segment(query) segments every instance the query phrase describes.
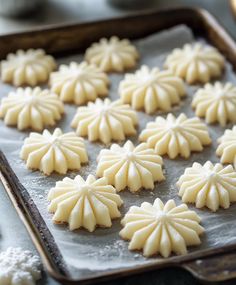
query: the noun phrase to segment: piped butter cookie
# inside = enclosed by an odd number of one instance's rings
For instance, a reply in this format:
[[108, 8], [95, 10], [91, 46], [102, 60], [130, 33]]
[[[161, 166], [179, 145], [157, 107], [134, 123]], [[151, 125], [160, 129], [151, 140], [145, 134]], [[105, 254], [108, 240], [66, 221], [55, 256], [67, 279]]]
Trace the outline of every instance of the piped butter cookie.
[[143, 66], [133, 74], [126, 74], [124, 80], [120, 83], [119, 87], [119, 91], [121, 99], [124, 103], [129, 103], [133, 108], [138, 110], [143, 109], [149, 114], [154, 112], [157, 110], [170, 111], [172, 106], [178, 104], [183, 96], [185, 96], [185, 91], [184, 84], [181, 78], [173, 75], [171, 71], [161, 71], [157, 68], [150, 69], [148, 66]]
[[179, 196], [181, 196], [183, 202], [188, 203], [194, 203], [197, 208], [201, 208], [205, 206], [215, 212], [221, 207], [225, 209], [229, 207], [231, 202], [236, 202], [236, 173], [231, 165], [224, 167], [219, 163], [213, 165], [209, 160], [203, 165], [196, 162], [190, 167], [186, 168], [183, 175], [179, 179], [177, 183], [179, 190]]
[[206, 123], [212, 123], [219, 122], [221, 126], [225, 126], [227, 122], [236, 122], [236, 86], [229, 82], [223, 85], [221, 82], [217, 82], [213, 84], [207, 84], [202, 88], [198, 90], [195, 94], [192, 102], [192, 106], [196, 111], [196, 115], [200, 117], [205, 117]]
[[192, 151], [198, 151], [198, 152], [203, 150], [203, 146], [211, 144], [211, 139], [208, 132], [206, 125], [197, 117], [189, 118], [183, 113], [176, 117], [171, 113], [167, 115], [166, 119], [160, 116], [156, 117], [155, 122], [149, 122], [146, 127], [141, 133], [139, 138], [141, 142], [142, 141], [146, 141], [149, 147], [154, 148], [157, 154], [162, 155], [166, 154], [172, 159], [176, 158], [179, 155], [185, 158], [189, 157]]
[[187, 253], [187, 247], [198, 245], [201, 243], [199, 236], [204, 232], [204, 228], [199, 224], [201, 219], [194, 211], [189, 210], [186, 204], [181, 204], [177, 206], [173, 200], [168, 200], [165, 205], [158, 197], [153, 204], [146, 202], [142, 203], [140, 207], [136, 206], [132, 206], [126, 214], [121, 222], [124, 228], [121, 230], [120, 235], [124, 240], [130, 240], [129, 246], [129, 250], [143, 250], [143, 255], [148, 257], [159, 253], [164, 257], [169, 257], [172, 252], [182, 255]]
[[8, 96], [2, 99], [0, 105], [0, 118], [4, 118], [3, 119], [6, 125], [11, 126], [16, 126], [20, 130], [24, 130], [30, 128], [36, 131], [41, 131], [47, 126], [54, 126], [57, 120], [60, 120], [64, 111], [64, 105], [60, 100], [57, 95], [47, 89], [43, 90], [39, 87], [32, 88], [28, 87], [26, 89], [18, 88], [14, 91], [10, 92]]
[[96, 174], [100, 177], [102, 176], [107, 178], [110, 184], [114, 185], [117, 191], [123, 190], [127, 187], [131, 192], [135, 192], [143, 188], [146, 189], [154, 189], [154, 182], [164, 180], [165, 178], [162, 171], [162, 166], [163, 162], [161, 157], [155, 153], [153, 149], [148, 148], [147, 144], [143, 143], [135, 147], [131, 141], [127, 141], [122, 147], [117, 144], [112, 144], [110, 149], [102, 149], [98, 157], [98, 164]]
[[185, 44], [182, 49], [178, 48], [174, 49], [170, 55], [167, 58], [165, 62], [164, 67], [171, 70], [175, 75], [180, 77], [184, 79], [187, 83], [192, 84], [200, 82], [205, 83], [209, 82], [213, 78], [218, 78], [222, 73], [225, 63], [224, 57], [221, 55], [217, 49], [211, 46], [200, 43], [195, 43], [193, 44]]
[[136, 130], [135, 127], [138, 123], [138, 118], [136, 113], [128, 104], [124, 104], [119, 100], [111, 102], [107, 97], [104, 101], [98, 99], [94, 102], [89, 102], [87, 106], [79, 107], [72, 121], [71, 126], [76, 129], [76, 133], [81, 136], [87, 136], [90, 141], [100, 141], [106, 144], [110, 143], [112, 140], [116, 141], [120, 141], [124, 140], [126, 136], [132, 136], [136, 134]]
[[52, 56], [45, 54], [45, 51], [41, 49], [30, 49], [25, 51], [19, 50], [14, 54], [8, 54], [7, 58], [1, 62], [1, 78], [3, 82], [11, 83], [16, 86], [28, 85], [31, 86], [36, 86], [36, 85], [47, 81], [51, 72], [56, 68], [56, 64], [54, 59]]
[[75, 62], [72, 62], [68, 65], [61, 65], [58, 71], [51, 73], [50, 78], [50, 82], [51, 89], [54, 93], [58, 94], [60, 98], [63, 102], [72, 103], [79, 105], [85, 104], [89, 101], [95, 101], [97, 97], [102, 97], [107, 96], [108, 92], [108, 88], [109, 80], [106, 74], [98, 69], [95, 65], [84, 62], [79, 64]]
[[41, 170], [44, 174], [49, 175], [54, 171], [62, 174], [66, 174], [68, 170], [78, 170], [81, 168], [81, 164], [88, 162], [88, 157], [83, 138], [77, 136], [74, 132], [64, 133], [58, 127], [52, 134], [48, 130], [44, 130], [42, 134], [36, 133], [30, 133], [29, 137], [25, 139], [24, 144], [21, 150], [20, 157], [27, 162], [26, 163], [27, 168], [32, 169], [37, 169]]
[[53, 220], [56, 223], [68, 223], [71, 231], [82, 227], [91, 232], [94, 231], [96, 226], [105, 227], [111, 227], [112, 224], [111, 220], [120, 217], [120, 212], [118, 208], [123, 204], [123, 202], [113, 186], [109, 185], [107, 179], [105, 178], [96, 179], [93, 175], [89, 175], [85, 181], [81, 176], [78, 175], [73, 179], [67, 177], [60, 181], [56, 182], [56, 186], [50, 190], [48, 197], [50, 204], [48, 208], [49, 212], [54, 213]]
[[87, 49], [85, 55], [85, 59], [90, 63], [92, 63], [99, 67], [102, 71], [109, 72], [115, 71], [116, 72], [121, 72], [127, 69], [130, 69], [136, 66], [137, 59], [139, 58], [138, 52], [135, 46], [132, 45], [128, 39], [120, 39], [114, 36], [109, 39], [103, 38], [97, 43], [92, 44], [92, 46]]

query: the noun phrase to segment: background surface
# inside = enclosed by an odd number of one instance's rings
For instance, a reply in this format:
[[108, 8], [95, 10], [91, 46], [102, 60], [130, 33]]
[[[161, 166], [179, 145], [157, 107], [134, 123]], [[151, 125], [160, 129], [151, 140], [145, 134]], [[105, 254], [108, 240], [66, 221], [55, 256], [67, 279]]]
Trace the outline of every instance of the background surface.
[[[114, 17], [131, 13], [143, 10], [142, 6], [138, 9], [133, 5], [129, 4], [130, 8], [123, 8], [112, 5], [111, 0], [51, 0], [45, 2], [39, 10], [35, 13], [23, 18], [18, 18], [12, 19], [4, 17], [0, 17], [0, 35], [3, 34], [18, 32], [36, 27], [45, 25], [91, 21], [101, 19]], [[29, 249], [35, 251], [34, 247], [22, 223], [16, 213], [3, 187], [0, 182], [0, 251], [5, 249], [9, 246], [19, 246], [25, 249]], [[193, 0], [189, 1], [183, 0], [176, 1], [166, 0], [144, 0], [147, 9], [173, 7], [186, 5], [191, 6], [197, 6], [205, 8], [215, 15], [236, 40], [236, 23], [233, 18], [230, 9], [228, 1], [224, 0]], [[194, 285], [201, 284], [188, 273], [179, 269], [169, 269], [159, 270], [155, 272], [140, 275], [114, 281], [106, 284], [139, 285], [144, 284], [173, 285]], [[44, 272], [42, 281], [36, 283], [39, 285], [60, 285], [50, 278]], [[236, 284], [236, 281], [229, 281], [220, 284]], [[125, 0], [118, 0], [123, 3]], [[7, 219], [4, 218], [7, 212]], [[127, 0], [125, 2], [134, 2]]]

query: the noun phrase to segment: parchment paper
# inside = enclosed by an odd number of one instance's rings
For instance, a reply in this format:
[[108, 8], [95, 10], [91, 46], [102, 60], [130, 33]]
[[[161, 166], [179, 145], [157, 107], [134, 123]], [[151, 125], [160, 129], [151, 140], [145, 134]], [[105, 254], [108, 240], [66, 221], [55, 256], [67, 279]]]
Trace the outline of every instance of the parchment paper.
[[[82, 229], [73, 232], [69, 231], [66, 225], [54, 225], [51, 220], [51, 215], [47, 211], [47, 195], [50, 188], [54, 186], [56, 181], [61, 180], [64, 176], [54, 174], [49, 177], [45, 176], [38, 171], [27, 170], [24, 162], [18, 157], [24, 138], [28, 136], [29, 132], [20, 132], [16, 129], [7, 127], [0, 120], [0, 146], [20, 180], [32, 197], [53, 235], [73, 277], [78, 278], [95, 276], [103, 271], [109, 271], [126, 267], [130, 268], [145, 263], [152, 263], [157, 260], [162, 260], [159, 256], [149, 259], [145, 258], [138, 252], [128, 252], [128, 242], [121, 240], [118, 234], [121, 228], [120, 219], [113, 221], [113, 226], [109, 229], [98, 229], [94, 232], [90, 233]], [[122, 215], [127, 212], [131, 205], [139, 205], [144, 201], [153, 202], [157, 196], [165, 202], [171, 198], [175, 200], [177, 204], [181, 203], [175, 183], [186, 167], [190, 166], [196, 161], [203, 163], [207, 160], [214, 162], [220, 161], [215, 154], [217, 144], [216, 140], [223, 134], [224, 129], [216, 125], [210, 125], [209, 130], [214, 143], [209, 147], [205, 147], [203, 152], [192, 154], [190, 158], [186, 160], [180, 158], [173, 160], [164, 157], [164, 170], [167, 181], [157, 184], [153, 192], [144, 190], [137, 194], [132, 194], [127, 191], [119, 192], [125, 204], [121, 209]], [[188, 251], [193, 251], [230, 244], [236, 242], [236, 203], [226, 210], [219, 210], [215, 214], [206, 209], [198, 210], [193, 206], [189, 206], [202, 217], [202, 224], [207, 232], [201, 237], [203, 243], [198, 247], [192, 248]], [[162, 67], [165, 57], [174, 47], [182, 47], [184, 43], [195, 41], [191, 30], [185, 26], [178, 26], [174, 28], [134, 42], [142, 56], [139, 65], [144, 64]], [[73, 177], [78, 174], [84, 177], [91, 173], [95, 175], [96, 163], [96, 158], [100, 150], [106, 146], [98, 143], [91, 143], [86, 140], [89, 157], [89, 165], [84, 167], [78, 172], [69, 172], [67, 176]], [[187, 86], [187, 98], [182, 100], [181, 104], [173, 109], [175, 116], [184, 111], [189, 117], [195, 116], [190, 106], [193, 94], [199, 86]], [[73, 105], [66, 105], [66, 116], [56, 125], [66, 131], [71, 131], [70, 123], [76, 111], [77, 107]], [[118, 85], [124, 74], [119, 74], [110, 74], [111, 86], [109, 97], [114, 100], [119, 98], [117, 91]], [[153, 120], [156, 115], [166, 115], [158, 111], [153, 117], [139, 111], [139, 126], [138, 135], [145, 126], [147, 122]], [[82, 55], [74, 55], [58, 59], [58, 64], [67, 63], [73, 60], [79, 62], [83, 59]], [[231, 66], [227, 64], [226, 72], [221, 80], [226, 81], [236, 82]], [[14, 87], [4, 84], [0, 84], [0, 97], [4, 97]], [[138, 143], [137, 136], [131, 141]], [[231, 129], [231, 124], [226, 126]]]

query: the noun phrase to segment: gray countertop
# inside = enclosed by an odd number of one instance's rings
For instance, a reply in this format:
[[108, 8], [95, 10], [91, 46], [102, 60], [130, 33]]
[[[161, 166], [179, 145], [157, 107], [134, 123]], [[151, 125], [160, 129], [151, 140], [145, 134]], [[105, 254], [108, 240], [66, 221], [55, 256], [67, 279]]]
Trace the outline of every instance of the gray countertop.
[[[111, 5], [109, 1], [101, 0], [51, 0], [46, 2], [36, 13], [24, 18], [12, 19], [4, 17], [0, 17], [0, 34], [5, 34], [23, 31], [29, 28], [51, 24], [57, 24], [90, 21], [109, 17], [109, 18], [130, 13], [138, 10], [116, 8]], [[25, 249], [35, 250], [33, 245], [21, 221], [17, 215], [10, 201], [5, 192], [3, 187], [0, 182], [0, 214], [2, 218], [0, 220], [0, 250], [4, 250], [9, 246], [19, 246]], [[180, 6], [187, 5], [204, 7], [214, 14], [236, 39], [236, 24], [231, 14], [228, 1], [222, 0], [194, 0], [190, 1], [184, 0], [175, 1], [167, 0], [159, 1], [152, 1], [151, 7], [159, 8]], [[111, 282], [106, 284], [133, 284], [140, 285], [145, 283], [150, 284], [169, 285], [176, 284], [190, 285], [201, 284], [188, 273], [179, 269], [164, 269], [155, 272], [127, 278]], [[59, 284], [43, 273], [43, 279], [36, 284], [42, 285], [54, 285]], [[4, 219], [5, 212], [9, 218]], [[229, 284], [235, 284], [235, 281], [226, 283]], [[96, 3], [96, 9], [93, 8]]]

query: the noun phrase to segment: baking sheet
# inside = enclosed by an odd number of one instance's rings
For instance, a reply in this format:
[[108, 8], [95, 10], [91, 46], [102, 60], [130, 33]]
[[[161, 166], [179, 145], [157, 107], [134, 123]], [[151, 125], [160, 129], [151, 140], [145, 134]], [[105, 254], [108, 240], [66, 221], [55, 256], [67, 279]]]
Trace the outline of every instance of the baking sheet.
[[[37, 170], [33, 172], [26, 169], [25, 163], [18, 156], [24, 140], [30, 132], [20, 132], [16, 129], [7, 127], [0, 120], [0, 146], [14, 171], [33, 199], [52, 234], [67, 264], [72, 277], [76, 279], [94, 277], [104, 271], [108, 272], [116, 269], [131, 268], [137, 265], [146, 264], [164, 260], [159, 257], [145, 258], [138, 252], [128, 252], [128, 242], [121, 240], [118, 234], [121, 228], [119, 219], [113, 221], [113, 226], [109, 229], [98, 229], [94, 232], [90, 233], [82, 229], [73, 232], [69, 231], [66, 225], [54, 225], [51, 220], [52, 215], [47, 212], [47, 195], [50, 188], [54, 186], [56, 181], [61, 180], [65, 176], [54, 174], [47, 178]], [[216, 125], [210, 125], [209, 130], [213, 143], [210, 147], [205, 147], [202, 153], [195, 153], [187, 160], [182, 159], [170, 160], [164, 156], [164, 170], [166, 181], [156, 184], [154, 191], [144, 190], [137, 194], [132, 194], [127, 191], [119, 192], [125, 204], [121, 209], [122, 215], [126, 213], [131, 205], [139, 205], [144, 201], [153, 202], [157, 196], [165, 202], [171, 198], [175, 200], [177, 204], [181, 203], [175, 183], [186, 167], [191, 166], [194, 161], [202, 163], [209, 159], [214, 163], [220, 160], [214, 155], [217, 145], [216, 139], [223, 134], [224, 129]], [[192, 32], [188, 27], [181, 25], [166, 31], [158, 33], [134, 42], [142, 56], [139, 65], [146, 64], [151, 67], [156, 66], [162, 67], [165, 57], [174, 47], [182, 47], [184, 43], [195, 41]], [[206, 209], [198, 210], [194, 207], [189, 206], [201, 216], [206, 232], [201, 238], [203, 243], [198, 247], [189, 248], [189, 252], [236, 243], [236, 203], [227, 210], [219, 210], [215, 214]], [[66, 176], [73, 177], [78, 174], [84, 177], [96, 171], [96, 158], [101, 149], [105, 147], [102, 143], [91, 143], [86, 140], [90, 163], [78, 172], [69, 172]], [[182, 100], [180, 106], [173, 107], [173, 113], [177, 115], [182, 112], [186, 113], [189, 117], [195, 116], [190, 106], [193, 94], [199, 86], [186, 86], [188, 96]], [[65, 131], [71, 131], [70, 123], [76, 111], [77, 107], [73, 105], [65, 105], [66, 116], [56, 125]], [[153, 121], [156, 115], [166, 115], [158, 111], [153, 117], [142, 112], [138, 112], [139, 120], [139, 127], [137, 136], [130, 139], [135, 143], [138, 143], [137, 137], [148, 121]], [[120, 80], [123, 78], [124, 74], [110, 74], [111, 85], [109, 97], [114, 100], [119, 98], [117, 91]], [[222, 81], [230, 81], [236, 83], [236, 78], [228, 62]], [[73, 60], [79, 62], [83, 59], [83, 55], [73, 55], [57, 59], [58, 64], [67, 63]], [[8, 92], [14, 88], [6, 84], [0, 84], [0, 98], [6, 96]], [[230, 128], [231, 124], [226, 126]]]

